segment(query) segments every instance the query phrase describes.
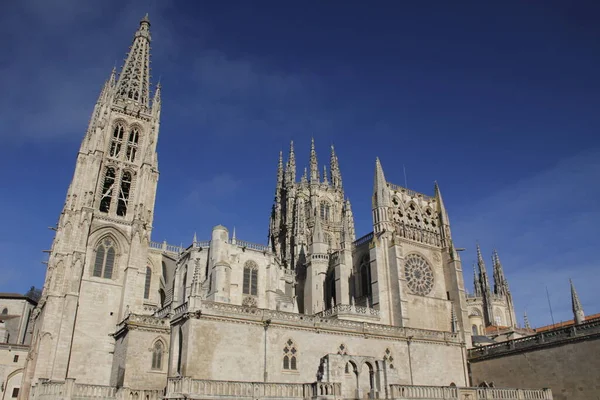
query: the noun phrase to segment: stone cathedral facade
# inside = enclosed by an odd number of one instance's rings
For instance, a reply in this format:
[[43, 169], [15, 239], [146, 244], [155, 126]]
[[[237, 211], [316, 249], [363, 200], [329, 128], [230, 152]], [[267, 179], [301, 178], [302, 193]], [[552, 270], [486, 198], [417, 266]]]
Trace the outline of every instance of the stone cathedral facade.
[[340, 163], [332, 147], [328, 168], [321, 175], [314, 143], [310, 144], [310, 167], [298, 178], [293, 144], [285, 164], [280, 153], [274, 204], [271, 209], [268, 245], [259, 245], [240, 240], [224, 226], [216, 226], [207, 240], [196, 239], [186, 248], [151, 241], [156, 190], [159, 176], [156, 150], [161, 118], [161, 87], [150, 88], [150, 23], [147, 17], [141, 20], [121, 73], [112, 72], [102, 89], [76, 159], [75, 170], [52, 244], [43, 294], [34, 313], [35, 325], [32, 344], [25, 368], [22, 398], [113, 398], [127, 388], [128, 399], [237, 397], [256, 398], [400, 398], [417, 385], [464, 387], [469, 385], [465, 350], [471, 345], [471, 330], [460, 259], [453, 243], [448, 214], [437, 183], [429, 196], [387, 182], [381, 162], [376, 160], [372, 198], [373, 231], [356, 239], [352, 208], [344, 194]]

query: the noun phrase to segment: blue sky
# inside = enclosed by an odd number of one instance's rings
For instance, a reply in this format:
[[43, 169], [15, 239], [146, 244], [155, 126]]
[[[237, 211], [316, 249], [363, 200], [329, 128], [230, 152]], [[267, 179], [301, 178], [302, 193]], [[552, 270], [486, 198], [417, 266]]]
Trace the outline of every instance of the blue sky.
[[299, 166], [307, 164], [311, 136], [315, 139], [321, 163], [328, 162], [328, 147], [334, 142], [340, 161], [346, 193], [353, 203], [358, 237], [371, 231], [370, 205], [375, 157], [380, 157], [388, 180], [403, 185], [405, 165], [409, 188], [431, 194], [434, 180], [439, 182], [449, 212], [456, 245], [467, 249], [461, 254], [467, 285], [471, 287], [475, 242], [479, 240], [487, 261], [496, 247], [504, 265], [520, 318], [526, 309], [533, 326], [551, 323], [545, 288], [549, 289], [555, 321], [571, 319], [568, 278], [572, 277], [588, 315], [600, 311], [597, 283], [600, 210], [600, 78], [600, 29], [596, 21], [600, 7], [592, 2], [418, 2], [410, 5], [394, 1], [295, 2], [267, 1], [186, 2], [40, 1], [6, 2], [0, 15], [0, 141], [0, 215], [4, 224], [0, 230], [0, 291], [23, 291], [43, 283], [45, 253], [54, 235], [46, 227], [56, 224], [73, 171], [76, 154], [100, 88], [113, 66], [120, 67], [140, 18], [149, 11], [153, 40], [152, 63], [154, 84], [160, 78], [163, 85], [163, 107], [159, 146], [160, 179], [152, 240], [188, 244], [196, 230], [200, 239], [209, 239], [211, 227], [219, 223], [235, 228], [240, 239], [265, 243], [279, 151], [295, 141]]

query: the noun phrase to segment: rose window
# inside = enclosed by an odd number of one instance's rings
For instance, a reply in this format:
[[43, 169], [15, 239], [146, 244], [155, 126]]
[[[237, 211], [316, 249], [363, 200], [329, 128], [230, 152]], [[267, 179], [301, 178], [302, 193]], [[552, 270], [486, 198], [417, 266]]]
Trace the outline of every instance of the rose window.
[[430, 293], [434, 284], [434, 276], [433, 271], [430, 265], [422, 256], [416, 254], [412, 254], [407, 257], [405, 265], [405, 277], [407, 281], [409, 289], [415, 294], [424, 296]]

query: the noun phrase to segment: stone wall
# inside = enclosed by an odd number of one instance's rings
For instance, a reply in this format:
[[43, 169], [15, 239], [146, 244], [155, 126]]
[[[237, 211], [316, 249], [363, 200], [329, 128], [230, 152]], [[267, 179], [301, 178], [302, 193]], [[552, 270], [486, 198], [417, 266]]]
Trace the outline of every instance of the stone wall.
[[586, 400], [600, 398], [600, 387], [598, 383], [600, 367], [600, 358], [596, 357], [600, 352], [600, 319], [574, 327], [559, 329], [516, 340], [470, 350], [469, 354], [472, 382], [475, 386], [483, 382], [493, 382], [495, 387], [510, 387], [551, 388], [555, 399], [560, 400]]
[[29, 348], [29, 346], [19, 345], [0, 344], [0, 399], [7, 400], [12, 400], [17, 398], [20, 390], [23, 373], [23, 369]]

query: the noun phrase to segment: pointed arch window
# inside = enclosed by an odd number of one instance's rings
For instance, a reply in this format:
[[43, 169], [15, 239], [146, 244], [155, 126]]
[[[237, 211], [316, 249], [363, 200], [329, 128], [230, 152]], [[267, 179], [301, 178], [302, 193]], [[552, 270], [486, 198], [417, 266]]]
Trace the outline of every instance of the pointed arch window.
[[131, 162], [134, 162], [138, 148], [139, 134], [139, 127], [133, 127], [129, 134], [127, 145], [126, 155], [126, 159]]
[[125, 170], [122, 175], [120, 188], [118, 202], [117, 211], [117, 215], [121, 216], [125, 216], [127, 212], [128, 202], [130, 193], [132, 178], [131, 172]]
[[155, 370], [161, 370], [162, 368], [162, 363], [164, 350], [164, 346], [162, 342], [163, 341], [157, 340], [154, 345], [152, 349], [152, 369]]
[[111, 279], [114, 267], [115, 257], [115, 247], [114, 243], [111, 238], [106, 238], [99, 244], [96, 250], [96, 255], [94, 265], [93, 276], [102, 278]]
[[284, 347], [283, 352], [284, 353], [283, 358], [283, 370], [297, 370], [297, 360], [298, 354], [296, 345], [292, 339], [288, 339]]
[[258, 268], [257, 264], [253, 261], [250, 260], [245, 263], [244, 267], [243, 286], [243, 293], [248, 295], [257, 296], [257, 286]]
[[148, 265], [146, 268], [145, 284], [144, 289], [144, 299], [148, 299], [149, 298], [151, 282], [152, 274], [152, 270]]
[[111, 140], [109, 155], [111, 157], [118, 158], [120, 154], [124, 138], [124, 134], [125, 130], [124, 125], [119, 123], [115, 127], [113, 132], [113, 136]]
[[362, 296], [371, 296], [371, 277], [370, 262], [370, 258], [368, 254], [365, 254], [361, 259], [360, 266], [361, 282]]
[[105, 176], [102, 191], [99, 210], [102, 212], [108, 212], [110, 209], [115, 181], [115, 169], [111, 167], [107, 167], [105, 171]]

